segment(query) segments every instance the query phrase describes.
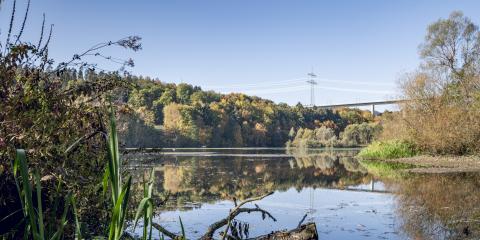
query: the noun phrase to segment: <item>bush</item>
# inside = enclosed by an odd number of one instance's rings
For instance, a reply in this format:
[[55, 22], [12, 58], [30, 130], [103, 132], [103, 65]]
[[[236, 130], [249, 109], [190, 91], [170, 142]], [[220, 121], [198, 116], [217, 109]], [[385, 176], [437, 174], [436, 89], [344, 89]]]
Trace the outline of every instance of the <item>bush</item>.
[[397, 140], [391, 140], [389, 141], [378, 141], [373, 143], [369, 145], [365, 148], [361, 150], [358, 156], [364, 159], [390, 159], [397, 158], [410, 157], [415, 156], [417, 152], [415, 148], [412, 144], [405, 141]]
[[359, 124], [351, 124], [346, 127], [342, 135], [342, 143], [347, 146], [352, 146], [363, 145], [371, 143], [380, 134], [382, 130], [382, 126], [377, 123], [367, 123], [366, 122]]
[[313, 129], [303, 128], [298, 129], [297, 133], [292, 141], [287, 141], [287, 147], [293, 147], [291, 146], [298, 147], [306, 148], [313, 147], [332, 147], [338, 145], [338, 141], [333, 129], [322, 126], [323, 127]]

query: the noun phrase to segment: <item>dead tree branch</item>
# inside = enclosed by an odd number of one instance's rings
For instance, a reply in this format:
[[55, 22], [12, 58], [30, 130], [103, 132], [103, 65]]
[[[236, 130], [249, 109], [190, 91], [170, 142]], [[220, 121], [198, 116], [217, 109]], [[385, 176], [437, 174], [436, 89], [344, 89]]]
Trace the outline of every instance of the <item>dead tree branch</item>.
[[227, 225], [226, 229], [223, 235], [223, 237], [227, 235], [226, 231], [227, 231], [230, 225], [232, 220], [241, 213], [248, 212], [246, 213], [257, 212], [261, 212], [263, 217], [267, 216], [273, 220], [276, 221], [276, 219], [268, 212], [260, 208], [256, 205], [256, 207], [254, 208], [240, 208], [247, 203], [260, 200], [264, 198], [273, 194], [273, 192], [271, 192], [262, 196], [261, 196], [248, 199], [240, 203], [234, 208], [230, 211], [229, 215], [225, 218], [216, 222], [209, 227], [207, 231], [201, 238], [201, 239], [206, 240], [213, 239], [213, 236], [216, 231], [220, 228], [226, 225]]
[[174, 233], [171, 232], [160, 225], [156, 223], [152, 223], [152, 226], [160, 232], [164, 234], [166, 236], [170, 238], [175, 240], [180, 239], [182, 239], [183, 238], [179, 236]]

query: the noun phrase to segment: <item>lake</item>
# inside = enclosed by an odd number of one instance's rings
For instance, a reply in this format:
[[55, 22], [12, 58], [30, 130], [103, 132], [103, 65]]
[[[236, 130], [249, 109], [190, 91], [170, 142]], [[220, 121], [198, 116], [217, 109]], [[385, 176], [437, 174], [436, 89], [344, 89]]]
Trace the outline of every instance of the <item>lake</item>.
[[[480, 175], [476, 173], [424, 174], [411, 174], [405, 177], [380, 177], [370, 174], [367, 168], [354, 158], [360, 149], [321, 149], [289, 151], [283, 148], [197, 148], [199, 149], [165, 149], [161, 152], [143, 152], [129, 153], [125, 157], [140, 180], [142, 173], [154, 167], [155, 179], [155, 189], [157, 193], [170, 192], [170, 198], [163, 208], [157, 210], [155, 222], [174, 232], [180, 232], [179, 216], [184, 223], [186, 234], [189, 239], [196, 239], [203, 235], [209, 225], [227, 216], [230, 209], [234, 207], [233, 199], [243, 199], [259, 196], [273, 191], [274, 194], [254, 203], [273, 214], [277, 221], [263, 219], [260, 213], [243, 214], [237, 218], [239, 222], [249, 223], [249, 237], [267, 234], [274, 230], [291, 229], [295, 228], [306, 213], [305, 222], [316, 222], [320, 239], [476, 239], [480, 236]], [[138, 228], [135, 233], [141, 234]]]

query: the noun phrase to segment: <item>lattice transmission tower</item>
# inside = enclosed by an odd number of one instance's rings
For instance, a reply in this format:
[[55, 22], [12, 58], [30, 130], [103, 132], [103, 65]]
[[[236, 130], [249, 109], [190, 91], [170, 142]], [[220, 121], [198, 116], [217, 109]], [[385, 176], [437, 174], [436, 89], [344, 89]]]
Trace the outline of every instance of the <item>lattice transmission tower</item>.
[[305, 81], [311, 86], [310, 99], [310, 107], [314, 107], [315, 105], [315, 85], [319, 84], [315, 81], [315, 79], [317, 76], [312, 70], [311, 72], [307, 74], [310, 78], [308, 81]]

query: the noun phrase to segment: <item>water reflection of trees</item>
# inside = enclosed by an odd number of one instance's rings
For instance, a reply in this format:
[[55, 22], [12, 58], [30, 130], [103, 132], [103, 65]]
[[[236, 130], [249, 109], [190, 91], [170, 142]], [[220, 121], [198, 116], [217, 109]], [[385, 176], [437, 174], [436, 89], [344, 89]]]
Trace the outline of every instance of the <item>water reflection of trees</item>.
[[463, 174], [437, 175], [425, 175], [419, 176], [403, 181], [398, 184], [399, 195], [398, 196], [398, 214], [402, 222], [402, 230], [409, 238], [418, 239], [478, 239], [480, 236], [480, 175], [471, 173], [461, 173]]
[[350, 185], [355, 185], [368, 182], [369, 178], [366, 172], [353, 157], [355, 153], [346, 151], [340, 152], [335, 151], [310, 154], [293, 154], [293, 157], [284, 157], [266, 158], [256, 157], [252, 158], [246, 157], [181, 157], [164, 159], [162, 166], [156, 167], [156, 187], [158, 192], [170, 191], [174, 200], [169, 202], [175, 207], [197, 202], [208, 202], [235, 197], [241, 199], [264, 194], [271, 191], [285, 191], [291, 188], [295, 188], [299, 191], [306, 187], [314, 187], [343, 188]]

